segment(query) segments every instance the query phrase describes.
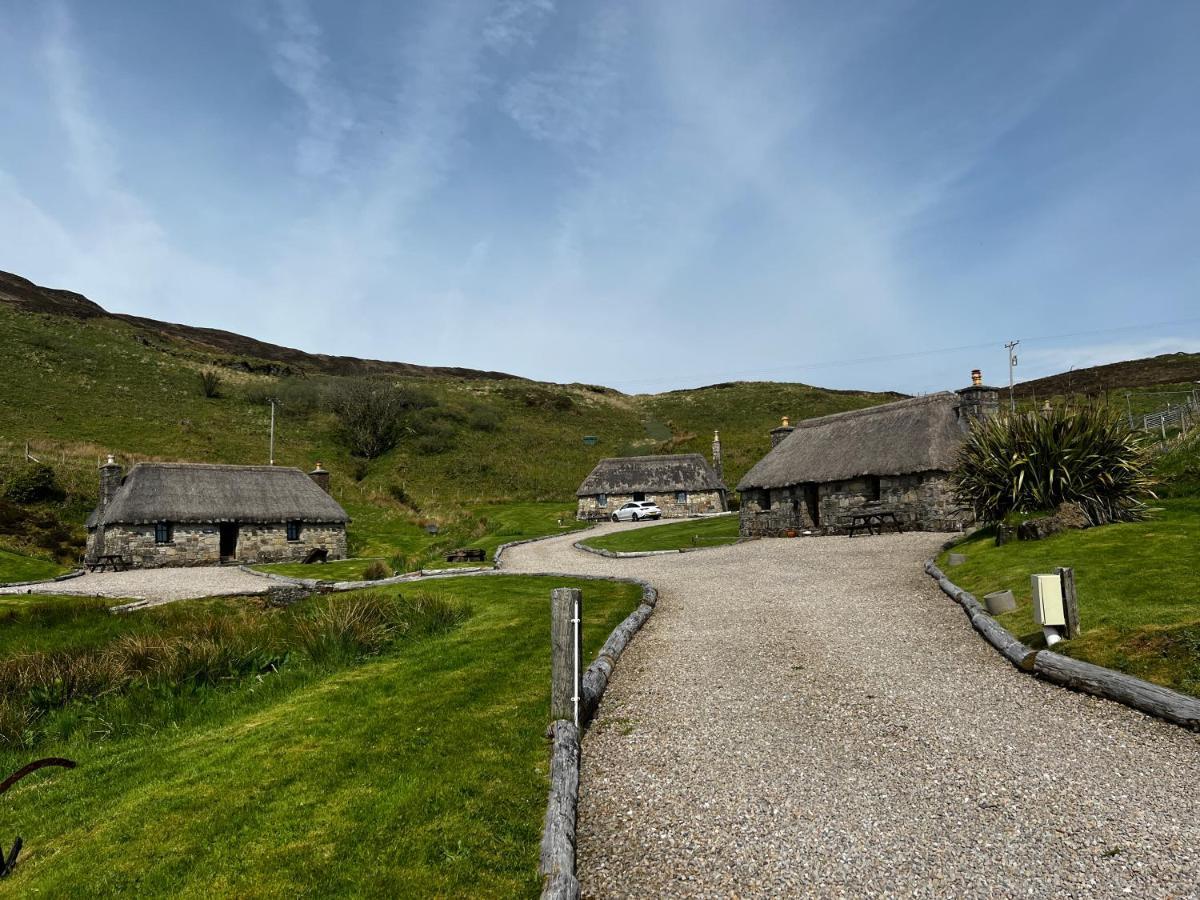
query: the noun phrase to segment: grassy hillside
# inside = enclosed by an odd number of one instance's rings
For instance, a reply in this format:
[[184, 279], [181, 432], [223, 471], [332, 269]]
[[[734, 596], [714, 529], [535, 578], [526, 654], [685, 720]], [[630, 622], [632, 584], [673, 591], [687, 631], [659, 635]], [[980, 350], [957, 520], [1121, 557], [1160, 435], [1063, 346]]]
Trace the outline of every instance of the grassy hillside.
[[[541, 518], [551, 521], [570, 513], [575, 488], [600, 457], [691, 450], [709, 454], [713, 431], [720, 428], [730, 486], [769, 448], [768, 432], [785, 413], [795, 419], [883, 402], [895, 395], [824, 390], [796, 384], [735, 383], [657, 395], [630, 396], [601, 386], [548, 384], [475, 372], [469, 377], [379, 375], [430, 398], [430, 407], [418, 411], [397, 448], [372, 461], [352, 457], [324, 398], [348, 377], [255, 357], [232, 357], [223, 349], [107, 315], [78, 316], [0, 302], [0, 362], [7, 374], [5, 403], [0, 404], [0, 481], [21, 464], [27, 444], [36, 457], [52, 465], [68, 498], [57, 506], [61, 520], [73, 526], [77, 547], [86, 510], [95, 502], [95, 468], [106, 452], [115, 452], [126, 465], [141, 460], [182, 460], [250, 464], [268, 460], [269, 397], [278, 398], [275, 462], [309, 469], [318, 460], [333, 472], [332, 491], [352, 515], [351, 540], [355, 554], [420, 556], [432, 543], [496, 545], [505, 531], [502, 504], [547, 503]], [[204, 397], [199, 374], [215, 370], [221, 381], [218, 397]], [[430, 520], [442, 528], [436, 543], [422, 528]], [[6, 547], [39, 552], [4, 537]], [[508, 528], [509, 538], [525, 535]]]

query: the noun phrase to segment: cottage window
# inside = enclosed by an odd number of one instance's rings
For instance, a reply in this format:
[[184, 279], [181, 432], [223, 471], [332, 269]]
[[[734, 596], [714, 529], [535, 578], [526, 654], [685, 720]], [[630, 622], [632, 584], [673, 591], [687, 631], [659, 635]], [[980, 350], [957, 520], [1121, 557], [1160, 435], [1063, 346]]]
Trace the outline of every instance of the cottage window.
[[600, 493], [602, 494], [597, 495], [597, 499], [596, 501], [598, 507], [606, 507], [608, 504], [608, 499], [607, 494]]
[[633, 501], [638, 502], [642, 502], [646, 500], [646, 496], [644, 492], [634, 492], [632, 497]]
[[771, 497], [769, 489], [765, 489], [760, 492], [760, 508], [764, 511], [770, 510], [771, 506]]
[[677, 491], [675, 497], [677, 504], [687, 504], [687, 491]]
[[167, 544], [172, 542], [173, 534], [173, 528], [169, 522], [159, 522], [155, 524], [155, 542], [158, 544]]
[[295, 542], [300, 540], [301, 532], [301, 523], [298, 521], [288, 521], [286, 524], [287, 540], [291, 542]]

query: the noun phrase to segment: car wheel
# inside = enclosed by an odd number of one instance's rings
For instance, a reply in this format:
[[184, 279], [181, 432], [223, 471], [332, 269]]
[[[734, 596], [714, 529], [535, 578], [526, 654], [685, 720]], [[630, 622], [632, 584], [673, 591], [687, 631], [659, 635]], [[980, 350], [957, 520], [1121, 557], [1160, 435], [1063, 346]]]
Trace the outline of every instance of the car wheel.
[[639, 521], [640, 516], [636, 513], [632, 513], [632, 521], [636, 522]]
[[619, 515], [615, 513], [613, 513], [611, 517], [611, 520], [615, 523], [619, 523], [620, 519], [619, 520]]

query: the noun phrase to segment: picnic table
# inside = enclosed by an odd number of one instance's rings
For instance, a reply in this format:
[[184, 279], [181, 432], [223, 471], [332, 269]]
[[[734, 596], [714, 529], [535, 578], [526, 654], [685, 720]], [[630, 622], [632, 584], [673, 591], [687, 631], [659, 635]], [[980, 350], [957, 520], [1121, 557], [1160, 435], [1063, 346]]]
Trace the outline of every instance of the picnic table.
[[486, 558], [486, 551], [481, 548], [459, 548], [448, 553], [444, 559], [448, 562], [483, 562]]
[[889, 523], [895, 527], [897, 533], [903, 533], [902, 527], [894, 511], [883, 509], [865, 509], [851, 513], [848, 531], [848, 536], [852, 538], [857, 531], [865, 530], [869, 534], [882, 534], [884, 524]]
[[111, 567], [113, 571], [123, 571], [129, 568], [129, 565], [121, 554], [101, 554], [94, 558], [88, 567], [90, 571], [94, 572], [99, 571], [103, 572], [107, 568]]

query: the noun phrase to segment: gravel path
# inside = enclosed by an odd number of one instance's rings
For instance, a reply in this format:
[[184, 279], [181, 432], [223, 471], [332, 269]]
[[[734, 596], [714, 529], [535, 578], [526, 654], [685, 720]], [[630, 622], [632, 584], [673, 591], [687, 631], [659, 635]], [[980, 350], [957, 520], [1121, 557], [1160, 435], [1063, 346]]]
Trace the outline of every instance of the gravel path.
[[1200, 897], [1200, 737], [1112, 703], [1069, 692], [1019, 673], [974, 634], [965, 617], [920, 570], [943, 536], [908, 534], [868, 538], [769, 540], [677, 556], [614, 560], [572, 550], [576, 536], [513, 548], [505, 557], [506, 570], [630, 575], [649, 579], [662, 591], [657, 610], [622, 658], [584, 742], [578, 862], [586, 896], [590, 897], [907, 896]]
[[65, 581], [18, 587], [0, 587], [0, 594], [40, 593], [62, 595], [81, 595], [111, 598], [148, 600], [154, 603], [226, 595], [258, 594], [267, 592], [271, 584], [268, 579], [246, 573], [235, 567], [183, 567], [88, 573]]

